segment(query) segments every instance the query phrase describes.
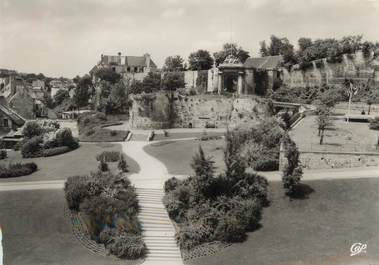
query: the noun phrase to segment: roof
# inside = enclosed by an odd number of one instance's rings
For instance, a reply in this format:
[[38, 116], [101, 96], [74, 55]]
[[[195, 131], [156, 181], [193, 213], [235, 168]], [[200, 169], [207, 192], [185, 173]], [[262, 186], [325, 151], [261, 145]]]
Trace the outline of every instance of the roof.
[[270, 56], [262, 57], [248, 58], [245, 62], [244, 64], [245, 68], [249, 68], [264, 69], [271, 70], [279, 67], [283, 61], [283, 59], [281, 55], [276, 55], [278, 56]]
[[[146, 67], [146, 57], [144, 56], [120, 56], [108, 55], [104, 55], [102, 58], [102, 62], [106, 64], [115, 63], [119, 64], [119, 58], [123, 58], [121, 60], [121, 62], [125, 62], [125, 65], [133, 67]], [[150, 59], [150, 67], [156, 68], [157, 67], [155, 63], [154, 63], [152, 59]]]
[[18, 125], [21, 126], [25, 123], [25, 119], [20, 115], [18, 114], [12, 109], [5, 105], [0, 103], [0, 111], [1, 111], [10, 118], [11, 118], [12, 121]]

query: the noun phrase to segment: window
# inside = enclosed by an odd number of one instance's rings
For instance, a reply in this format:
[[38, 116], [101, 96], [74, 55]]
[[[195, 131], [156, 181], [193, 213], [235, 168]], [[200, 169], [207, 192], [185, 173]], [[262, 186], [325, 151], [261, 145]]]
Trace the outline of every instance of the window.
[[8, 119], [5, 118], [3, 121], [3, 126], [5, 127], [9, 127], [9, 123]]
[[127, 67], [127, 71], [128, 73], [132, 70], [131, 69], [130, 67]]

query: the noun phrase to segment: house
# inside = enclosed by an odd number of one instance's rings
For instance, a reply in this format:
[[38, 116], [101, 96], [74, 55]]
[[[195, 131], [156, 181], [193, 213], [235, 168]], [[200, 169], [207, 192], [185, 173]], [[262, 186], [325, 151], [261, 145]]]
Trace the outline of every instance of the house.
[[21, 127], [25, 122], [25, 118], [20, 115], [14, 110], [8, 106], [6, 101], [4, 97], [0, 96], [0, 132], [8, 132], [12, 130], [17, 130], [17, 128]]
[[105, 68], [110, 68], [115, 72], [125, 77], [141, 81], [148, 73], [152, 71], [157, 70], [157, 66], [151, 58], [150, 54], [147, 53], [141, 56], [123, 56], [119, 51], [118, 55], [103, 55], [102, 53], [100, 60], [97, 65], [92, 68], [90, 73], [95, 82], [96, 80], [95, 74], [98, 69]]
[[282, 56], [273, 56], [249, 58], [243, 63], [233, 54], [229, 54], [226, 58], [219, 66], [209, 70], [208, 73], [208, 92], [216, 92], [220, 94], [225, 93], [248, 94], [265, 95], [268, 90], [275, 88], [280, 79], [281, 68], [283, 60]]

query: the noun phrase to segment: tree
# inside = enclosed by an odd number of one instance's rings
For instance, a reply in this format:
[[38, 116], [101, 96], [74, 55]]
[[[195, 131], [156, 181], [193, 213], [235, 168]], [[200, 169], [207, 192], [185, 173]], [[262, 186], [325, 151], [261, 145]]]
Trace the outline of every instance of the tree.
[[197, 193], [201, 194], [206, 197], [212, 196], [215, 193], [212, 190], [215, 182], [214, 175], [215, 170], [214, 163], [210, 157], [206, 157], [202, 148], [199, 145], [199, 150], [197, 154], [196, 153], [192, 160], [191, 166], [195, 173], [193, 181], [194, 188]]
[[322, 105], [319, 105], [317, 111], [316, 109], [317, 114], [316, 123], [317, 121], [318, 134], [320, 138], [320, 140], [319, 142], [321, 146], [323, 143], [324, 137], [324, 133], [327, 127], [331, 125], [332, 123], [330, 117], [330, 108], [327, 106], [323, 104], [321, 104]]
[[142, 82], [143, 92], [147, 93], [151, 93], [151, 92], [160, 90], [161, 84], [161, 76], [160, 72], [149, 72], [147, 76], [145, 76]]
[[299, 53], [303, 53], [305, 50], [313, 45], [312, 39], [310, 38], [305, 38], [303, 37], [298, 39]]
[[45, 91], [43, 95], [43, 97], [42, 101], [47, 108], [52, 108], [54, 107], [54, 103], [50, 93], [49, 93]]
[[267, 45], [265, 41], [261, 41], [260, 44], [260, 55], [263, 57], [265, 57], [270, 55], [268, 49]]
[[183, 73], [179, 72], [166, 72], [163, 77], [162, 85], [164, 90], [173, 92], [180, 88], [182, 88], [185, 86], [184, 77]]
[[244, 176], [246, 165], [244, 161], [240, 155], [241, 146], [244, 141], [243, 137], [237, 130], [231, 131], [227, 130], [225, 136], [226, 146], [224, 150], [224, 160], [226, 167], [225, 173], [228, 178], [233, 179], [237, 179]]
[[114, 84], [120, 81], [121, 77], [121, 75], [115, 72], [110, 68], [100, 68], [95, 72], [95, 76], [101, 80], [107, 81], [113, 84]]
[[78, 82], [74, 92], [73, 101], [77, 108], [87, 106], [93, 89], [91, 78], [89, 75], [85, 75], [78, 80], [76, 81]]
[[170, 56], [165, 59], [165, 63], [163, 67], [163, 70], [166, 71], [181, 71], [185, 70], [184, 61], [184, 59], [180, 56], [178, 55], [174, 55], [176, 56]]
[[214, 61], [209, 52], [205, 50], [198, 50], [198, 51], [191, 53], [188, 58], [189, 68], [191, 70], [207, 70], [211, 68], [214, 62]]
[[128, 94], [140, 94], [144, 91], [143, 89], [143, 85], [141, 81], [137, 80], [133, 80], [133, 83], [132, 81], [130, 85], [129, 83], [128, 90]]
[[55, 95], [54, 96], [54, 101], [56, 105], [60, 105], [65, 99], [70, 98], [69, 92], [67, 90], [63, 89], [59, 89]]
[[225, 60], [228, 55], [232, 54], [235, 55], [243, 64], [246, 60], [246, 59], [250, 57], [249, 54], [249, 52], [244, 50], [242, 47], [238, 47], [236, 43], [227, 43], [223, 45], [223, 49], [221, 51], [214, 53], [214, 56], [216, 64], [217, 65], [221, 64]]
[[285, 152], [286, 164], [283, 169], [282, 176], [282, 180], [284, 189], [286, 190], [286, 194], [290, 196], [296, 192], [296, 188], [299, 184], [301, 180], [303, 173], [299, 158], [300, 154], [298, 150], [294, 141], [290, 138], [288, 134], [283, 136], [282, 143], [284, 147]]

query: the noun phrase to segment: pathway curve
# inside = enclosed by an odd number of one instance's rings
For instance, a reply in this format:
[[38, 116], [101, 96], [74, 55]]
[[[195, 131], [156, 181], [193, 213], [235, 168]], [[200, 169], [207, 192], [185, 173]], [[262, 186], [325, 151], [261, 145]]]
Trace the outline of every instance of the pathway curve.
[[139, 141], [122, 142], [123, 152], [134, 159], [140, 166], [140, 172], [136, 174], [132, 174], [130, 177], [131, 182], [135, 185], [139, 201], [140, 209], [139, 217], [141, 224], [144, 238], [148, 251], [144, 264], [165, 265], [183, 265], [180, 251], [175, 240], [175, 230], [173, 225], [162, 202], [164, 191], [163, 192], [164, 183], [170, 176], [165, 165], [155, 158], [146, 153], [142, 148], [150, 143]]

